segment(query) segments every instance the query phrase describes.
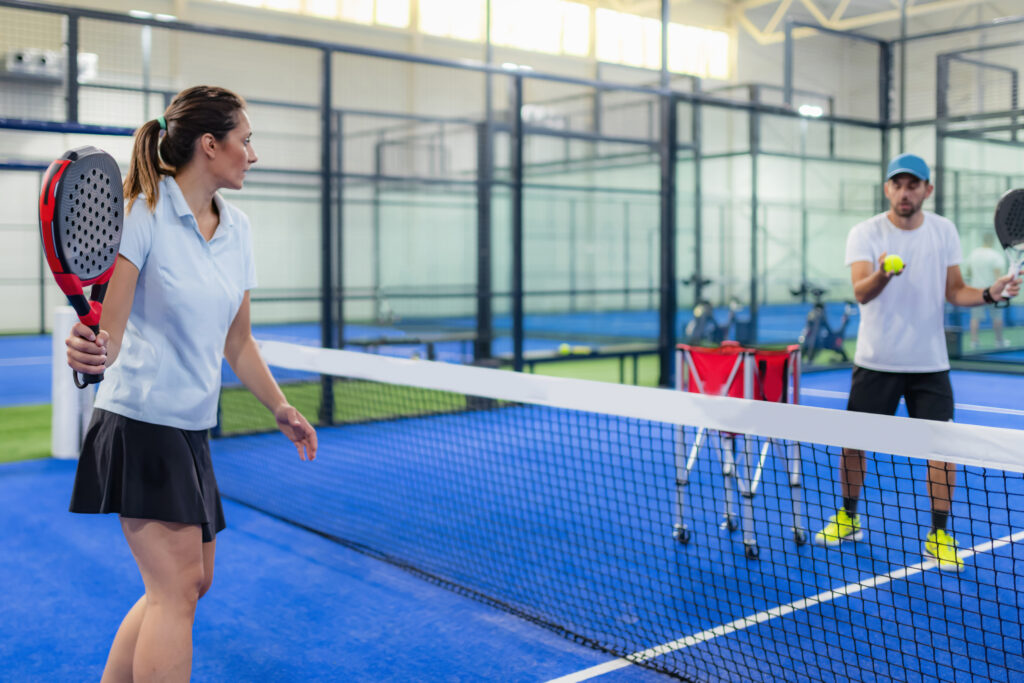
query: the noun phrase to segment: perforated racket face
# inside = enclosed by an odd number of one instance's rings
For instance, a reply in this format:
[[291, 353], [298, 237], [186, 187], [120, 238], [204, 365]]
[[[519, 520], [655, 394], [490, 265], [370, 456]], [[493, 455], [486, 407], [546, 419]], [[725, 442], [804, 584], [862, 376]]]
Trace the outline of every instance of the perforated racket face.
[[1024, 245], [1024, 189], [1014, 189], [1004, 194], [998, 203], [995, 214], [995, 227], [998, 239], [1004, 248], [1017, 247]]
[[94, 149], [69, 165], [61, 179], [56, 198], [54, 220], [54, 237], [66, 269], [84, 282], [98, 277], [109, 269], [115, 262], [122, 234], [124, 203], [120, 171], [115, 161], [106, 153]]

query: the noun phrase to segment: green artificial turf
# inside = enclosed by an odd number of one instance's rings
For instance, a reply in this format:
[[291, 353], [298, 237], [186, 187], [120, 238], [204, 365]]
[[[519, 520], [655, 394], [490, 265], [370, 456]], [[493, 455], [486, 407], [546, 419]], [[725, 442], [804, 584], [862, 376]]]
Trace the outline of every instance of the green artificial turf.
[[14, 406], [0, 408], [0, 442], [3, 446], [0, 450], [0, 462], [10, 462], [29, 459], [51, 457], [51, 405], [42, 405]]

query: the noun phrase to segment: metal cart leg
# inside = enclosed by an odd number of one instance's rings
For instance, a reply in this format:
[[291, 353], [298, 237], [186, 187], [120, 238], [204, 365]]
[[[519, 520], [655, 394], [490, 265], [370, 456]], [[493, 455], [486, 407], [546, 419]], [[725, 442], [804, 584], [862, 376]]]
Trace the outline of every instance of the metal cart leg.
[[691, 537], [691, 530], [686, 526], [684, 517], [685, 501], [685, 488], [688, 482], [690, 472], [706, 435], [703, 427], [699, 428], [692, 446], [687, 454], [685, 434], [685, 427], [679, 427], [677, 431], [677, 437], [675, 457], [676, 479], [676, 494], [675, 517], [673, 529], [673, 537], [682, 544], [687, 544]]
[[[746, 557], [750, 559], [757, 559], [759, 552], [754, 527], [755, 523], [753, 501], [760, 483], [764, 466], [771, 444], [770, 440], [765, 441], [758, 450], [758, 440], [752, 437], [745, 437], [742, 458], [742, 472], [738, 473], [737, 482], [742, 499], [742, 517], [744, 549]], [[756, 452], [758, 459], [756, 467], [752, 466], [752, 459]]]
[[735, 457], [736, 436], [732, 434], [720, 434], [721, 461], [725, 491], [725, 509], [722, 527], [730, 531], [736, 530], [739, 526], [739, 516], [736, 511], [735, 492], [736, 488], [737, 472]]
[[803, 545], [807, 542], [808, 536], [806, 531], [802, 526], [802, 478], [800, 448], [800, 443], [791, 443], [784, 446], [786, 453], [788, 480], [790, 491], [792, 507], [793, 523], [792, 527], [793, 537], [797, 545]]

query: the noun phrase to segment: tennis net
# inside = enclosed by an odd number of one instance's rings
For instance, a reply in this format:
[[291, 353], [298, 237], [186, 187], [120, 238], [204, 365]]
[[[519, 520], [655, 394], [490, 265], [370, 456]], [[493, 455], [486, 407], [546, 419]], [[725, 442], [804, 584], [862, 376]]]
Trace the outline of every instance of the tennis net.
[[[221, 402], [221, 436], [212, 447], [222, 494], [314, 531], [620, 658], [602, 669], [639, 665], [693, 681], [1023, 680], [1022, 617], [1024, 574], [1024, 439], [1018, 430], [848, 413], [838, 410], [723, 398], [265, 342], [262, 351], [293, 404], [319, 423], [320, 454], [313, 466], [302, 466], [263, 408], [241, 389], [225, 386]], [[962, 572], [942, 571], [921, 552], [931, 521], [927, 461], [958, 463], [949, 529], [959, 542]], [[838, 469], [843, 446], [869, 451], [859, 511], [865, 538], [829, 547], [814, 544], [814, 537], [841, 503]]]

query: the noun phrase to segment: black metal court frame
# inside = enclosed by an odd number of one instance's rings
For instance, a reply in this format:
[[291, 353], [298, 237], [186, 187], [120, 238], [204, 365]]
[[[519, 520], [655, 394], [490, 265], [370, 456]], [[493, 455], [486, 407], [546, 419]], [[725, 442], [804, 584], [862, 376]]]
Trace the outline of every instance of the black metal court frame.
[[[320, 153], [316, 170], [258, 169], [252, 180], [272, 184], [275, 177], [301, 177], [316, 194], [320, 212], [320, 284], [316, 288], [264, 293], [253, 301], [314, 301], [318, 304], [321, 341], [326, 347], [339, 347], [345, 340], [346, 305], [380, 298], [380, 282], [366, 290], [346, 286], [343, 257], [346, 229], [343, 209], [351, 182], [407, 182], [428, 186], [457, 187], [475, 205], [476, 281], [471, 291], [413, 292], [409, 296], [463, 298], [474, 301], [477, 359], [491, 358], [496, 300], [506, 302], [511, 313], [514, 369], [524, 369], [524, 300], [532, 293], [524, 281], [524, 197], [532, 186], [525, 176], [524, 143], [533, 136], [565, 141], [631, 145], [647, 151], [658, 162], [656, 276], [646, 288], [628, 281], [623, 294], [646, 293], [659, 311], [656, 349], [660, 357], [660, 383], [669, 387], [672, 382], [676, 311], [684, 302], [705, 297], [703, 277], [718, 268], [704, 254], [707, 233], [705, 164], [737, 154], [749, 159], [750, 169], [748, 295], [753, 325], [766, 298], [764, 279], [768, 264], [758, 247], [764, 242], [764, 211], [770, 208], [757, 189], [763, 161], [773, 158], [812, 159], [803, 148], [787, 152], [764, 148], [762, 120], [766, 117], [797, 122], [808, 120], [793, 109], [796, 96], [805, 93], [796, 84], [795, 30], [811, 28], [824, 35], [878, 46], [878, 116], [858, 119], [828, 111], [815, 121], [829, 126], [833, 141], [837, 127], [876, 132], [879, 138], [878, 149], [859, 159], [837, 155], [834, 143], [820, 160], [882, 169], [892, 149], [891, 133], [914, 127], [937, 127], [936, 172], [941, 181], [944, 172], [943, 143], [944, 137], [971, 134], [948, 129], [957, 119], [943, 116], [941, 103], [935, 120], [907, 120], [905, 59], [897, 60], [909, 43], [993, 28], [996, 22], [908, 36], [904, 19], [900, 38], [889, 40], [790, 21], [786, 24], [782, 84], [738, 84], [746, 100], [705, 88], [699, 78], [688, 77], [687, 87], [671, 80], [666, 68], [650, 71], [654, 85], [643, 86], [562, 76], [494, 65], [492, 45], [486, 43], [486, 63], [473, 64], [272, 34], [221, 28], [20, 0], [0, 0], [0, 7], [62, 17], [65, 44], [70, 55], [80, 52], [82, 20], [95, 20], [155, 29], [302, 48], [318, 53], [321, 66], [319, 100], [315, 105], [256, 98], [254, 104], [315, 112], [319, 120]], [[429, 66], [482, 75], [486, 87], [484, 114], [481, 119], [376, 112], [336, 106], [332, 60], [337, 55], [366, 57], [411, 65]], [[453, 124], [474, 130], [477, 167], [472, 177], [393, 176], [381, 166], [381, 146], [371, 174], [345, 168], [348, 119], [367, 114], [435, 125], [442, 131]], [[82, 88], [139, 93], [168, 100], [174, 93], [153, 86], [147, 60], [141, 87], [81, 82], [76, 59], [67, 59], [62, 86], [65, 106], [63, 120], [0, 118], [0, 130], [131, 136], [131, 128], [82, 124], [81, 95]], [[577, 130], [524, 120], [525, 88], [542, 82], [591, 91], [594, 111], [590, 130]], [[609, 132], [602, 121], [602, 98], [625, 93], [650, 98], [658, 104], [650, 109], [651, 130], [634, 138]], [[709, 114], [738, 111], [748, 118], [747, 148], [722, 152], [704, 148]], [[495, 192], [508, 195], [509, 244], [495, 241]], [[506, 248], [511, 258], [507, 287], [495, 286], [495, 254]], [[39, 173], [35, 160], [0, 159], [0, 171]], [[804, 206], [799, 239], [801, 277], [807, 278], [808, 225]], [[939, 102], [943, 102], [943, 66], [953, 60], [973, 59], [966, 50], [939, 56]], [[682, 191], [693, 201], [692, 215], [677, 212]], [[680, 187], [679, 165], [684, 162], [692, 168], [686, 187]], [[947, 191], [939, 182], [935, 208], [945, 210]], [[43, 284], [40, 276], [40, 331], [45, 330]], [[999, 20], [999, 27], [1024, 23], [1024, 16]], [[782, 104], [770, 104], [763, 96], [782, 92]], [[495, 102], [501, 95], [509, 102], [507, 111], [499, 111]], [[1015, 118], [1010, 124], [1015, 142], [1019, 127]], [[692, 276], [690, 287], [679, 284], [682, 276]], [[381, 246], [377, 243], [372, 258], [379, 262]], [[900, 103], [898, 118], [893, 113], [897, 95]]]

